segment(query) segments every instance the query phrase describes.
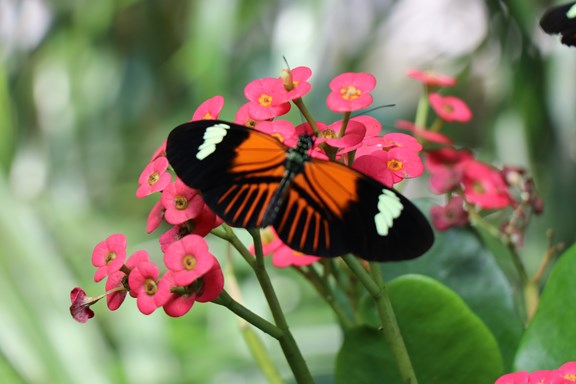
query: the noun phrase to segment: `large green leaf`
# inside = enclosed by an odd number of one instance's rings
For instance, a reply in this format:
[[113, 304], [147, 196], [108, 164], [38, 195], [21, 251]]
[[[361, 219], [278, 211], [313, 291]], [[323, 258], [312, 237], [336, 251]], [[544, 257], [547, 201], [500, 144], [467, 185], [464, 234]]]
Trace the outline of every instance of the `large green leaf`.
[[539, 307], [523, 337], [514, 363], [517, 369], [530, 371], [544, 369], [555, 369], [567, 361], [576, 361], [576, 280], [574, 276], [576, 269], [576, 245], [570, 248], [559, 258], [550, 275], [540, 301]]
[[[458, 295], [448, 288], [431, 278], [419, 275], [406, 275], [396, 279], [388, 285], [388, 289], [399, 325], [419, 380], [423, 383], [462, 384], [483, 384], [491, 382], [502, 373], [502, 360], [498, 346], [492, 334], [484, 324], [466, 305]], [[393, 358], [389, 352], [383, 335], [375, 327], [361, 326], [346, 332], [343, 344], [337, 359], [336, 383], [399, 383], [400, 381]]]
[[438, 280], [456, 292], [490, 329], [499, 343], [506, 368], [511, 368], [514, 357], [523, 329], [523, 325], [514, 306], [513, 290], [504, 274], [496, 262], [493, 255], [486, 248], [478, 236], [470, 229], [452, 229], [441, 233], [436, 233], [436, 241], [434, 247], [424, 256], [414, 260], [396, 263], [386, 263], [381, 267], [386, 281], [406, 273], [416, 273], [430, 276]]
[[[419, 380], [423, 383], [462, 384], [483, 384], [491, 382], [503, 372], [502, 360], [499, 348], [493, 335], [480, 319], [471, 311], [457, 294], [432, 278], [419, 275], [406, 275], [396, 279], [389, 284], [388, 290], [407, 347]], [[375, 328], [367, 326], [362, 326], [346, 331], [344, 342], [337, 359], [336, 383], [400, 383], [400, 379], [382, 333]]]

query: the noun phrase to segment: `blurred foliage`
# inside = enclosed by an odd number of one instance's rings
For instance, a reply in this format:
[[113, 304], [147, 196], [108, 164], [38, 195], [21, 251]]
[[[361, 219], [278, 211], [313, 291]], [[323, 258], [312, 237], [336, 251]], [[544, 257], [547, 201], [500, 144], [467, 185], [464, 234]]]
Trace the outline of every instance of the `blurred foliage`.
[[[197, 305], [189, 315], [175, 320], [158, 313], [144, 318], [130, 302], [113, 314], [100, 306], [95, 320], [86, 325], [75, 324], [68, 314], [68, 292], [77, 284], [96, 295], [102, 287], [92, 283], [91, 247], [114, 231], [128, 234], [129, 251], [144, 248], [159, 256], [156, 236], [145, 235], [145, 219], [154, 199], [134, 199], [138, 174], [173, 126], [189, 119], [197, 105], [207, 98], [219, 94], [227, 100], [221, 117], [231, 119], [243, 101], [243, 86], [252, 79], [278, 75], [284, 54], [291, 66], [306, 65], [314, 71], [312, 95], [305, 99], [318, 119], [330, 119], [323, 104], [328, 80], [343, 71], [373, 72], [379, 80], [375, 106], [396, 102], [397, 106], [373, 112], [390, 129], [397, 118], [412, 119], [420, 87], [403, 76], [408, 68], [431, 68], [460, 78], [455, 93], [469, 102], [475, 117], [469, 126], [449, 128], [458, 142], [475, 150], [482, 159], [498, 164], [511, 162], [530, 168], [545, 199], [545, 214], [533, 223], [524, 253], [534, 261], [546, 251], [545, 229], [554, 228], [558, 239], [572, 244], [576, 230], [574, 194], [576, 183], [576, 108], [575, 50], [560, 46], [559, 39], [542, 34], [536, 24], [546, 2], [459, 0], [444, 0], [435, 2], [358, 0], [293, 1], [107, 0], [0, 0], [0, 202], [0, 239], [3, 246], [0, 256], [0, 381], [42, 383], [263, 382], [242, 341], [234, 317], [214, 305]], [[292, 271], [276, 271], [274, 275], [293, 330], [319, 381], [332, 371], [341, 336], [327, 307], [319, 306], [310, 288], [304, 286]], [[239, 280], [247, 305], [259, 312], [267, 313], [252, 279]], [[275, 343], [267, 341], [274, 358], [288, 378], [288, 369]], [[220, 244], [215, 249], [224, 257], [228, 249]], [[242, 277], [242, 265], [234, 266]]]

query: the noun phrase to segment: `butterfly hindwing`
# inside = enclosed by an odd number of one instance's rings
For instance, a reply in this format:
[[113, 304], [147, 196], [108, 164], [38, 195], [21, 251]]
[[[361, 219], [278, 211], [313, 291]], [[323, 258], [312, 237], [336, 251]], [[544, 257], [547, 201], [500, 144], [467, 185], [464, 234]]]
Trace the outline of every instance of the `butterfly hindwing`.
[[368, 260], [385, 261], [411, 259], [423, 254], [433, 244], [433, 232], [427, 220], [411, 202], [395, 191], [356, 171], [338, 163], [312, 159], [305, 167], [303, 172], [293, 179], [291, 188], [282, 208], [283, 215], [274, 226], [280, 238], [290, 246], [305, 253], [327, 257], [334, 257], [347, 253], [351, 253]]

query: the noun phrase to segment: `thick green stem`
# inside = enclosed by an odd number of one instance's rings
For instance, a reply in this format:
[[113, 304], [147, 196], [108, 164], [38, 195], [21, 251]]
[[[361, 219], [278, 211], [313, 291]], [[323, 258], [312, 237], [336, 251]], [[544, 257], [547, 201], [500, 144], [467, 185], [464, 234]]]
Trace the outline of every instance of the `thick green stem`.
[[251, 230], [250, 232], [254, 240], [254, 244], [256, 256], [256, 261], [253, 268], [269, 306], [277, 327], [284, 332], [278, 340], [285, 356], [297, 382], [298, 383], [314, 383], [307, 365], [291, 332], [268, 274], [265, 268], [264, 257], [262, 250], [262, 244], [259, 230]]
[[401, 382], [405, 384], [417, 384], [417, 379], [407, 350], [398, 325], [395, 314], [377, 263], [371, 263], [371, 272], [372, 276], [363, 268], [358, 259], [349, 255], [342, 258], [358, 278], [361, 283], [367, 290], [374, 300], [381, 323], [381, 328], [387, 342], [389, 348], [394, 358], [401, 378]]

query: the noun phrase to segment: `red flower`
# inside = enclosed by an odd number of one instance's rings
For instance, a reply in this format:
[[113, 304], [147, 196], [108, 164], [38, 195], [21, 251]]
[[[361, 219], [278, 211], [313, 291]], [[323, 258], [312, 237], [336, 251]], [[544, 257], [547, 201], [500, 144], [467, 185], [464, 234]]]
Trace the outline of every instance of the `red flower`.
[[163, 234], [160, 237], [159, 241], [162, 252], [165, 252], [171, 244], [181, 239], [190, 234], [194, 234], [203, 237], [207, 235], [213, 229], [222, 224], [222, 220], [217, 216], [205, 205], [204, 206], [200, 214], [193, 219], [188, 220], [181, 224], [175, 225]]
[[222, 108], [224, 103], [224, 98], [221, 96], [214, 96], [204, 102], [197, 108], [192, 117], [191, 121], [204, 120], [213, 120], [217, 119]]
[[435, 73], [431, 71], [407, 70], [407, 76], [414, 79], [419, 81], [426, 85], [431, 86], [453, 86], [457, 83], [454, 78], [450, 76]]
[[275, 120], [273, 121], [262, 121], [258, 123], [255, 128], [257, 130], [269, 134], [277, 139], [281, 142], [290, 147], [294, 147], [298, 141], [298, 135], [294, 126], [291, 122], [284, 120]]
[[164, 214], [165, 220], [171, 224], [180, 224], [188, 220], [196, 217], [201, 211], [204, 205], [202, 198], [198, 193], [198, 191], [190, 188], [179, 179], [176, 179], [176, 181], [168, 186], [163, 190], [161, 200], [162, 204], [166, 210]]
[[245, 87], [244, 93], [246, 97], [250, 102], [248, 106], [248, 110], [250, 117], [256, 120], [265, 120], [280, 116], [288, 112], [291, 106], [289, 102], [281, 102], [280, 104], [276, 104], [276, 97], [282, 99], [283, 86], [281, 80], [277, 78], [265, 78], [263, 79], [254, 80]]
[[432, 223], [435, 228], [440, 231], [444, 231], [452, 227], [460, 227], [465, 226], [468, 222], [468, 214], [463, 208], [463, 199], [457, 195], [451, 199], [445, 206], [433, 205], [430, 209], [430, 214]]
[[365, 139], [362, 147], [358, 149], [357, 154], [358, 156], [363, 155], [370, 154], [376, 151], [388, 151], [394, 148], [403, 148], [414, 152], [418, 152], [422, 150], [422, 145], [413, 137], [409, 135], [401, 133], [389, 133], [382, 136], [378, 136]]
[[166, 157], [158, 157], [147, 165], [139, 177], [139, 187], [136, 192], [136, 198], [142, 198], [156, 192], [162, 191], [165, 187], [169, 185], [172, 180], [171, 174], [167, 173], [168, 161]]
[[196, 297], [196, 301], [201, 302], [209, 302], [215, 300], [219, 296], [222, 291], [224, 287], [224, 277], [220, 265], [217, 261], [212, 268], [205, 274], [200, 278], [202, 284], [198, 292]]
[[467, 122], [472, 118], [472, 114], [465, 102], [458, 98], [450, 96], [443, 96], [437, 93], [429, 94], [429, 100], [430, 104], [440, 118], [445, 121], [450, 122]]
[[310, 265], [322, 258], [316, 256], [303, 254], [303, 253], [296, 251], [284, 244], [277, 249], [277, 250], [273, 252], [272, 257], [272, 263], [275, 267], [279, 268], [283, 268], [291, 266], [305, 266]]
[[167, 268], [173, 272], [174, 281], [179, 285], [186, 285], [190, 284], [211, 269], [217, 262], [216, 258], [209, 252], [207, 243], [204, 238], [193, 234], [187, 236], [180, 240], [175, 242], [169, 246], [164, 256], [164, 261]]
[[90, 308], [90, 306], [99, 300], [91, 297], [87, 297], [84, 291], [80, 287], [76, 287], [70, 292], [70, 297], [72, 305], [70, 307], [70, 312], [73, 318], [79, 322], [83, 323], [87, 322], [90, 318], [94, 317], [94, 312]]
[[451, 144], [452, 140], [446, 136], [438, 132], [432, 131], [419, 127], [413, 123], [408, 121], [400, 120], [396, 122], [396, 128], [405, 130], [409, 131], [416, 136], [423, 140], [435, 143], [444, 144]]
[[373, 90], [376, 84], [376, 80], [373, 75], [366, 73], [355, 73], [347, 72], [336, 77], [330, 82], [329, 86], [332, 91], [328, 96], [326, 103], [329, 109], [335, 112], [349, 112], [359, 110], [368, 107], [372, 102], [372, 97], [369, 92]]
[[433, 193], [442, 194], [451, 191], [458, 186], [461, 180], [463, 170], [466, 163], [473, 160], [472, 154], [467, 150], [457, 150], [451, 147], [445, 147], [437, 150], [428, 151], [425, 161], [426, 167], [431, 174], [430, 181], [430, 187]]
[[421, 175], [423, 171], [422, 161], [416, 152], [405, 148], [395, 147], [388, 151], [375, 151], [368, 155], [360, 156], [352, 163], [354, 168], [378, 180], [388, 187], [390, 187], [408, 177], [417, 177]]
[[[126, 268], [130, 271], [134, 270], [136, 268], [141, 264], [150, 262], [149, 256], [146, 250], [142, 250], [137, 251], [129, 257], [125, 264]], [[137, 292], [131, 288], [129, 292], [132, 297], [137, 297]]]
[[507, 186], [500, 172], [486, 164], [474, 160], [469, 161], [465, 164], [462, 179], [465, 197], [470, 203], [475, 204], [484, 209], [496, 209], [503, 208], [511, 204], [511, 199], [508, 193]]
[[121, 268], [126, 257], [126, 246], [127, 242], [126, 237], [122, 234], [113, 234], [103, 241], [97, 244], [94, 249], [92, 255], [92, 264], [98, 268], [94, 276], [94, 281], [98, 282], [108, 275], [117, 271]]
[[164, 295], [157, 295], [158, 291], [158, 268], [154, 263], [148, 262], [142, 262], [130, 272], [128, 280], [131, 291], [135, 292], [137, 300], [137, 307], [142, 313], [147, 315], [152, 313], [155, 309], [164, 304], [165, 299]]
[[196, 299], [197, 293], [194, 291], [182, 293], [176, 293], [172, 292], [172, 288], [179, 288], [185, 291], [185, 288], [178, 285], [174, 280], [173, 273], [168, 270], [163, 276], [159, 283], [159, 291], [168, 297], [163, 306], [165, 313], [172, 317], [180, 317], [187, 313], [192, 307]]

